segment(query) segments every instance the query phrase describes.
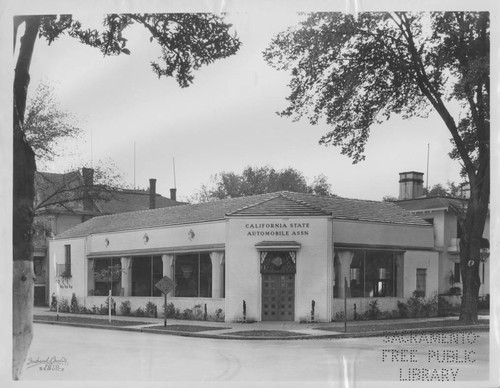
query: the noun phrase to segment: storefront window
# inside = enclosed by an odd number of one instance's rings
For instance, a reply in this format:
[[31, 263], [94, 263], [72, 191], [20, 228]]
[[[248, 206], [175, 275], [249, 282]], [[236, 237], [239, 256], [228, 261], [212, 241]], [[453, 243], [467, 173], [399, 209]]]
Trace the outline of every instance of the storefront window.
[[163, 276], [163, 266], [161, 256], [142, 256], [140, 257], [134, 257], [132, 267], [132, 296], [161, 296], [161, 291], [156, 288], [155, 285]]
[[350, 268], [350, 293], [351, 297], [391, 297], [396, 296], [396, 262], [394, 252], [374, 251], [355, 251]]
[[209, 254], [201, 253], [192, 253], [188, 254], [176, 255], [175, 262], [175, 297], [212, 297], [212, 266]]
[[119, 258], [103, 258], [99, 259], [95, 259], [93, 268], [94, 276], [94, 282], [93, 295], [100, 296], [105, 296], [109, 295], [109, 290], [111, 290], [113, 296], [119, 296], [121, 291], [121, 279], [122, 273], [121, 262]]

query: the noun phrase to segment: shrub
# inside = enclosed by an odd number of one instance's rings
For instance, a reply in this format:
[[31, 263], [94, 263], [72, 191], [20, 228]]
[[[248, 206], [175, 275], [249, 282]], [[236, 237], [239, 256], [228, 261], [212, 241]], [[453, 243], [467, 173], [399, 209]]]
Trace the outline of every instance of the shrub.
[[182, 313], [180, 318], [183, 319], [188, 320], [192, 319], [193, 313], [192, 309], [184, 309]]
[[[173, 303], [169, 303], [168, 302], [166, 311], [167, 315], [167, 318], [178, 319], [180, 318], [181, 314], [179, 309], [175, 307]], [[165, 311], [165, 305], [163, 305], [163, 311]]]
[[55, 295], [56, 294], [52, 294], [51, 300], [50, 311], [56, 311], [57, 309], [57, 303], [58, 305], [57, 299]]
[[157, 311], [157, 307], [156, 304], [150, 301], [149, 301], [146, 303], [145, 310], [146, 315], [151, 317], [154, 316]]
[[378, 300], [376, 299], [369, 303], [369, 310], [367, 311], [367, 315], [369, 319], [377, 319], [380, 315], [381, 314], [380, 310], [378, 306]]
[[70, 310], [73, 313], [78, 313], [80, 310], [78, 303], [78, 301], [76, 297], [75, 293], [72, 294]]
[[423, 316], [427, 317], [435, 315], [438, 309], [438, 296], [437, 292], [436, 292], [427, 299], [424, 299], [422, 308], [422, 312]]
[[408, 306], [406, 303], [399, 301], [397, 303], [398, 313], [399, 311], [399, 317], [403, 318], [407, 318], [408, 316]]
[[122, 302], [121, 303], [119, 308], [121, 315], [127, 316], [131, 315], [131, 305], [130, 301], [126, 300]]
[[215, 311], [215, 313], [214, 320], [218, 322], [224, 322], [225, 320], [225, 315], [222, 309], [220, 308]]
[[203, 320], [203, 311], [201, 307], [201, 304], [196, 304], [191, 311], [192, 313], [191, 318], [188, 319], [197, 320]]
[[140, 307], [138, 308], [137, 309], [133, 314], [134, 316], [139, 317], [144, 317], [145, 315], [145, 310]]
[[344, 311], [338, 311], [335, 315], [335, 316], [334, 320], [337, 321], [344, 321], [345, 315], [344, 316]]
[[417, 291], [413, 291], [412, 296], [408, 299], [407, 303], [408, 305], [409, 315], [412, 317], [417, 317], [421, 316], [421, 313], [423, 308], [424, 298], [421, 297], [419, 292]]
[[438, 310], [438, 296], [435, 292], [430, 298], [426, 299], [420, 295], [417, 291], [414, 291], [411, 297], [407, 301], [409, 313], [410, 317], [427, 317], [435, 314]]
[[[104, 315], [108, 315], [109, 313], [109, 297], [107, 297], [105, 301], [105, 305], [103, 305], [101, 304], [97, 312], [99, 314]], [[112, 315], [116, 315], [116, 304], [113, 298], [111, 298], [111, 313]]]
[[70, 307], [67, 299], [61, 297], [58, 303], [59, 307], [59, 312], [70, 312]]

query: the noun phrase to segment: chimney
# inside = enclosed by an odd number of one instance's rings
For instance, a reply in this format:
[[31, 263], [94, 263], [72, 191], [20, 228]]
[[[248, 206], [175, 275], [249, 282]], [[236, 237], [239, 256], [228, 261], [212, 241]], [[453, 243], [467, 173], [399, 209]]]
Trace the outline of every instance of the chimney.
[[89, 194], [90, 190], [90, 189], [93, 185], [94, 181], [94, 169], [90, 168], [83, 167], [82, 170], [82, 175], [84, 187], [83, 210], [86, 211], [92, 211], [93, 209], [93, 203], [92, 199]]
[[150, 198], [149, 204], [149, 208], [151, 209], [155, 209], [156, 207], [156, 179], [151, 178], [149, 181], [150, 181], [150, 191], [149, 200]]
[[423, 196], [423, 173], [412, 171], [408, 172], [404, 172], [400, 173], [399, 188], [399, 200], [415, 199]]
[[170, 199], [176, 201], [176, 188], [171, 188], [170, 191]]

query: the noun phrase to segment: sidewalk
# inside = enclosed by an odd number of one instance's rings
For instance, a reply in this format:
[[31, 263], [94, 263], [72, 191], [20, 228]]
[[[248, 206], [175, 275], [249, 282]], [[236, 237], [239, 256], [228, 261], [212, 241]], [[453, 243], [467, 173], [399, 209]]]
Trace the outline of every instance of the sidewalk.
[[364, 321], [347, 321], [347, 332], [344, 332], [344, 322], [307, 323], [287, 322], [266, 322], [244, 323], [201, 321], [195, 321], [168, 319], [166, 328], [163, 318], [113, 316], [111, 325], [106, 315], [59, 313], [59, 321], [56, 312], [51, 312], [48, 307], [34, 307], [34, 322], [39, 323], [95, 328], [155, 333], [195, 337], [223, 339], [230, 339], [263, 340], [345, 338], [380, 336], [413, 332], [422, 333], [458, 330], [463, 331], [477, 330], [484, 331], [489, 330], [489, 316], [479, 316], [480, 324], [471, 326], [456, 325], [458, 317], [441, 317]]

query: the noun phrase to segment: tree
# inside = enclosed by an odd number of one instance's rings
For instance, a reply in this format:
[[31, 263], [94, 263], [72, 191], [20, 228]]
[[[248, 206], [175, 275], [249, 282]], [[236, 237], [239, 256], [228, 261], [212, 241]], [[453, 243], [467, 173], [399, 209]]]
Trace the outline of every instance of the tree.
[[98, 269], [94, 271], [94, 277], [95, 281], [102, 282], [106, 283], [107, 289], [111, 291], [113, 290], [113, 284], [117, 284], [120, 283], [122, 277], [122, 273], [126, 275], [126, 271], [122, 268], [121, 264], [116, 264], [112, 265], [110, 261], [108, 266]]
[[36, 214], [42, 211], [48, 211], [66, 210], [71, 212], [83, 206], [89, 208], [94, 207], [94, 204], [104, 201], [108, 201], [114, 198], [114, 193], [124, 186], [121, 174], [117, 172], [117, 168], [109, 160], [107, 165], [100, 164], [92, 168], [84, 167], [80, 170], [75, 170], [60, 174], [56, 174], [36, 172], [35, 177], [36, 196], [34, 204], [34, 210]]
[[[453, 182], [447, 181], [446, 187], [440, 183], [436, 184], [429, 189], [424, 188], [423, 193], [424, 191], [424, 196], [431, 197], [439, 196], [444, 197], [463, 198], [463, 185], [460, 185]], [[394, 202], [399, 200], [396, 196], [387, 195], [383, 197], [382, 201], [387, 202]]]
[[174, 77], [181, 87], [188, 87], [194, 80], [193, 72], [203, 66], [236, 53], [241, 45], [239, 39], [229, 32], [231, 26], [223, 22], [220, 17], [209, 14], [182, 14], [109, 14], [104, 17], [102, 30], [83, 28], [81, 23], [70, 15], [45, 15], [15, 16], [14, 21], [14, 44], [17, 44], [17, 34], [24, 25], [24, 33], [20, 39], [15, 70], [14, 82], [13, 129], [13, 151], [14, 157], [13, 170], [13, 301], [13, 378], [18, 380], [32, 337], [33, 274], [32, 263], [32, 236], [34, 189], [34, 176], [36, 168], [35, 155], [32, 148], [27, 140], [24, 126], [26, 119], [25, 111], [30, 77], [30, 66], [37, 38], [45, 39], [51, 44], [63, 35], [78, 39], [81, 43], [97, 48], [105, 55], [130, 54], [124, 32], [132, 24], [143, 26], [150, 34], [150, 41], [160, 45], [162, 52], [161, 58], [151, 63], [152, 69], [159, 77]]
[[240, 175], [233, 172], [222, 172], [212, 177], [211, 187], [203, 185], [201, 190], [193, 196], [192, 201], [197, 202], [205, 202], [222, 199], [239, 197], [281, 191], [290, 191], [323, 195], [333, 195], [331, 191], [331, 186], [324, 175], [320, 175], [314, 178], [312, 185], [308, 185], [302, 173], [290, 167], [282, 170], [278, 171], [268, 166], [260, 167], [255, 167], [247, 166]]
[[59, 141], [67, 138], [76, 138], [82, 133], [81, 128], [75, 125], [75, 118], [68, 112], [61, 109], [55, 95], [53, 87], [46, 83], [42, 83], [38, 85], [32, 98], [28, 99], [24, 124], [24, 130], [27, 140], [34, 152], [37, 163], [49, 161], [53, 161], [55, 157], [60, 156], [58, 149], [58, 145]]
[[[469, 323], [477, 323], [477, 304], [480, 282], [478, 274], [481, 240], [488, 211], [490, 191], [490, 162], [489, 139], [490, 135], [489, 12], [455, 12], [433, 13], [384, 12], [380, 13], [362, 13], [356, 16], [338, 13], [313, 13], [297, 26], [280, 33], [264, 52], [264, 57], [271, 66], [291, 73], [289, 105], [281, 114], [297, 120], [306, 116], [313, 125], [324, 119], [332, 129], [321, 138], [320, 143], [341, 147], [341, 153], [352, 158], [355, 163], [364, 160], [365, 145], [374, 126], [396, 114], [407, 118], [428, 115], [432, 109], [439, 115], [452, 138], [453, 150], [450, 155], [461, 163], [465, 177], [470, 185], [470, 194], [464, 224], [464, 235], [460, 242], [460, 256], [462, 276], [464, 284], [460, 320]], [[454, 113], [453, 106], [458, 102], [460, 114]]]
[[461, 193], [463, 190], [461, 186], [456, 184], [453, 182], [447, 181], [446, 187], [440, 183], [436, 184], [429, 189], [424, 189], [424, 194], [430, 197], [434, 196], [449, 197], [455, 197], [453, 198], [462, 197]]

